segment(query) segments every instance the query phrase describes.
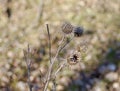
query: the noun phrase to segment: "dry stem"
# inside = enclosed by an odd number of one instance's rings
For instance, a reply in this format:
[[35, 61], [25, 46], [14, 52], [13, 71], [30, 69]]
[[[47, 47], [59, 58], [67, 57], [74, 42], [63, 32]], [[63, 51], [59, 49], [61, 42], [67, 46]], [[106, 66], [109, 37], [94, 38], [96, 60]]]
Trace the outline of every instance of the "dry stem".
[[[63, 45], [62, 43], [64, 43], [64, 39], [66, 38], [64, 34], [63, 37], [61, 41], [55, 56], [52, 61], [51, 58], [51, 49], [50, 36], [48, 24], [47, 25], [47, 30], [49, 38], [49, 52], [50, 60], [49, 58], [50, 62], [50, 66], [48, 71], [48, 75], [47, 76], [45, 85], [44, 90], [45, 91], [47, 90], [48, 85], [51, 78], [51, 76], [53, 68], [54, 63], [56, 60], [59, 54], [62, 50], [63, 49], [67, 46], [67, 44], [71, 43], [70, 42], [73, 38], [73, 37], [67, 42]], [[57, 74], [61, 69], [62, 69], [65, 64], [65, 63], [61, 65], [55, 73], [55, 78]]]
[[[56, 60], [59, 53], [61, 49], [62, 45], [61, 45], [64, 40], [65, 36], [63, 36], [62, 40], [60, 45], [54, 58], [51, 62], [50, 66], [47, 77], [46, 80], [47, 78], [46, 83], [44, 89], [44, 91], [46, 91], [49, 83], [52, 72], [53, 67], [55, 60]], [[48, 26], [48, 25], [47, 24], [47, 26]], [[49, 29], [48, 28], [48, 30], [49, 30]]]
[[30, 49], [28, 44], [28, 48], [27, 51], [24, 51], [24, 56], [27, 68], [28, 81], [29, 91], [32, 91], [32, 85], [30, 81], [30, 74], [31, 70], [30, 72], [31, 64], [31, 59], [29, 58], [30, 54]]

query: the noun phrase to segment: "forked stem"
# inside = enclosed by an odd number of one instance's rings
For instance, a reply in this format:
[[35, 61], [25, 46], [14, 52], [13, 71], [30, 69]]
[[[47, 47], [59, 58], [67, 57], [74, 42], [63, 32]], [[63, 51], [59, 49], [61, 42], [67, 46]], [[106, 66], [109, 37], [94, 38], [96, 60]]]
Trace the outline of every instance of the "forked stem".
[[60, 45], [54, 58], [51, 62], [50, 67], [48, 73], [47, 80], [46, 78], [46, 83], [44, 89], [44, 91], [46, 91], [49, 83], [52, 72], [53, 66], [56, 59], [61, 49], [62, 44], [61, 46], [62, 42], [63, 43], [65, 36], [63, 36], [62, 40]]
[[[59, 54], [67, 45], [67, 44], [71, 43], [70, 42], [73, 38], [73, 37], [67, 42], [63, 45], [62, 43], [63, 43], [65, 38], [66, 38], [64, 34], [63, 37], [59, 45], [58, 49], [54, 58], [53, 59], [52, 61], [51, 56], [51, 42], [49, 30], [48, 24], [45, 26], [47, 26], [47, 30], [49, 39], [49, 54], [50, 66], [48, 71], [48, 75], [47, 76], [45, 85], [44, 90], [45, 91], [47, 90], [48, 85], [51, 78], [51, 76], [53, 68], [54, 63], [57, 58]], [[55, 74], [55, 78], [57, 74], [62, 68], [65, 64], [63, 64], [63, 65], [59, 67]]]

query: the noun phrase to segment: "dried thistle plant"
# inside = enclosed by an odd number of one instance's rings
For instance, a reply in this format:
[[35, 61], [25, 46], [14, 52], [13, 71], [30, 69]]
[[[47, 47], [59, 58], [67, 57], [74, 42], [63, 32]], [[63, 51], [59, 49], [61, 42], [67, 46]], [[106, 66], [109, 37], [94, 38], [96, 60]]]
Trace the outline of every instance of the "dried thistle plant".
[[[80, 51], [76, 51], [69, 55], [68, 55], [66, 59], [68, 61], [63, 62], [60, 66], [59, 64], [56, 70], [54, 70], [54, 67], [55, 63], [58, 59], [56, 58], [58, 58], [60, 51], [61, 53], [63, 49], [71, 42], [74, 37], [80, 37], [83, 33], [83, 28], [79, 27], [76, 27], [71, 24], [68, 22], [64, 22], [61, 27], [61, 31], [64, 33], [58, 48], [54, 57], [51, 56], [51, 37], [49, 27], [47, 23], [46, 26], [48, 35], [49, 43], [48, 42], [49, 52], [49, 68], [47, 74], [46, 72], [46, 77], [44, 82], [44, 86], [42, 83], [43, 91], [47, 91], [48, 86], [50, 81], [54, 82], [53, 83], [52, 91], [56, 91], [56, 78], [58, 74], [61, 70], [62, 69], [68, 64], [70, 65], [74, 65], [78, 64], [81, 60], [81, 55]], [[28, 74], [28, 84], [30, 91], [32, 91], [32, 88], [30, 80], [30, 71], [31, 61], [29, 56], [27, 55], [30, 54], [30, 49], [28, 45], [28, 49], [26, 53], [26, 51], [24, 51], [24, 55], [27, 66]], [[70, 39], [69, 38], [69, 41], [66, 35], [70, 34], [73, 33], [73, 37], [72, 35]], [[29, 58], [29, 62], [28, 60]]]

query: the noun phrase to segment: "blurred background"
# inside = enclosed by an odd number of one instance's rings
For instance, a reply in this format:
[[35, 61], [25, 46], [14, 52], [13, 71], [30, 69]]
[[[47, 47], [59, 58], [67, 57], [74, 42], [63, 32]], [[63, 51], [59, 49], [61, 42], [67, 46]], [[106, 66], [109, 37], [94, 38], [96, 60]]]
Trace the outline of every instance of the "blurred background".
[[[54, 56], [58, 46], [58, 41], [60, 41], [62, 35], [60, 32], [60, 27], [62, 22], [67, 21], [76, 26], [82, 26], [85, 32], [83, 36], [79, 38], [75, 39], [76, 41], [71, 42], [69, 46], [64, 50], [66, 51], [60, 55], [63, 56], [70, 50], [73, 49], [75, 45], [79, 42], [84, 41], [88, 41], [87, 48], [87, 52], [81, 65], [82, 66], [80, 70], [72, 70], [66, 69], [61, 72], [56, 79], [57, 86], [56, 87], [57, 91], [120, 91], [120, 0], [0, 0], [0, 91], [28, 91], [27, 80], [27, 73], [25, 61], [23, 59], [23, 49], [26, 49], [28, 44], [38, 52], [34, 55], [34, 59], [32, 67], [31, 78], [32, 83], [36, 84], [33, 91], [42, 91], [39, 89], [41, 79], [40, 78], [40, 73], [39, 68], [43, 72], [43, 76], [47, 71], [48, 67], [49, 60], [48, 62], [49, 57], [48, 53], [48, 38], [45, 24], [49, 24], [51, 36], [52, 36], [52, 56]], [[48, 91], [53, 87], [50, 82]]]

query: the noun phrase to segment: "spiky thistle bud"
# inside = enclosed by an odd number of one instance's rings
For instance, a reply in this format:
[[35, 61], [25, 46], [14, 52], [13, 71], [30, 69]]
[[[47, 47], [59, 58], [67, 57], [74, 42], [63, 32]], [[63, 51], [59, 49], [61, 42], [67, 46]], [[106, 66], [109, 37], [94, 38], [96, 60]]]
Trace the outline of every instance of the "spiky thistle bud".
[[72, 32], [74, 28], [75, 27], [68, 22], [64, 22], [61, 27], [62, 32], [66, 34], [68, 34], [72, 33]]

